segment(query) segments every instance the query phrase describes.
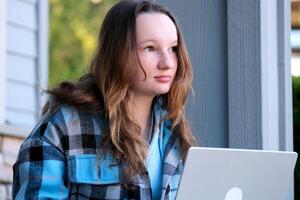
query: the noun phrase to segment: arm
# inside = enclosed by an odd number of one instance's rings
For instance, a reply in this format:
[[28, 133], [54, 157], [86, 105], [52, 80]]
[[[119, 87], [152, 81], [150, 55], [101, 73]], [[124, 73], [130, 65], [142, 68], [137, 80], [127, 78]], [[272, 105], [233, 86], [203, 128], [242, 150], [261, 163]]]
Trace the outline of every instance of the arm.
[[[39, 133], [33, 133], [23, 144], [19, 152], [18, 158], [16, 162], [13, 167], [14, 174], [12, 192], [13, 199], [67, 199], [68, 195], [68, 190], [66, 185], [65, 157], [62, 151], [41, 136], [39, 136]], [[51, 129], [51, 131], [55, 131], [55, 129]]]

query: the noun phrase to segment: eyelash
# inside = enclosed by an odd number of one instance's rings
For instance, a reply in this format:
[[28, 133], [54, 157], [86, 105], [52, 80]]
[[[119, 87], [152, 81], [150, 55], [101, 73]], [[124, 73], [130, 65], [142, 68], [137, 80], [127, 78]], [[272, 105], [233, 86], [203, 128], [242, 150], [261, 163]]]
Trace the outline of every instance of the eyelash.
[[[143, 50], [146, 50], [150, 52], [154, 51], [155, 50], [153, 46], [148, 46]], [[175, 46], [171, 47], [172, 51], [176, 53], [178, 48], [178, 46]]]
[[178, 47], [179, 46], [175, 46], [171, 48], [173, 52], [177, 53]]
[[152, 52], [154, 49], [154, 47], [152, 46], [148, 46], [144, 49], [147, 51], [148, 51]]

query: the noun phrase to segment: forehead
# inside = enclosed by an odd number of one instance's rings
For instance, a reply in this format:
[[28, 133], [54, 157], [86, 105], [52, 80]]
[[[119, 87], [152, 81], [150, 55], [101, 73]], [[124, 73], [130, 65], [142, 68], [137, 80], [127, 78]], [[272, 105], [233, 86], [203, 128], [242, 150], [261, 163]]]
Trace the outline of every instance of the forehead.
[[137, 42], [141, 42], [144, 40], [167, 41], [166, 42], [170, 41], [171, 42], [177, 40], [177, 31], [175, 25], [171, 19], [166, 15], [161, 13], [142, 13], [140, 14], [139, 14], [136, 20], [136, 30]]

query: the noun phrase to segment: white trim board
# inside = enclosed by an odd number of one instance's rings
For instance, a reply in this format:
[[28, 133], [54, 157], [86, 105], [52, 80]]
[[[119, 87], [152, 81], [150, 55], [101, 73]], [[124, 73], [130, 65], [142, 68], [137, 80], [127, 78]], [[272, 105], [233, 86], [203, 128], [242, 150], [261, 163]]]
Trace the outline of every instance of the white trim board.
[[38, 53], [37, 64], [38, 64], [36, 76], [38, 85], [36, 89], [37, 101], [38, 102], [37, 107], [37, 118], [41, 112], [42, 108], [46, 102], [46, 95], [41, 95], [41, 91], [48, 88], [48, 63], [49, 57], [48, 46], [48, 32], [49, 12], [49, 8], [48, 1], [38, 1], [38, 49], [39, 49]]
[[0, 49], [0, 125], [3, 124], [4, 124], [5, 118], [5, 85], [6, 65], [6, 0], [1, 0], [0, 3]]

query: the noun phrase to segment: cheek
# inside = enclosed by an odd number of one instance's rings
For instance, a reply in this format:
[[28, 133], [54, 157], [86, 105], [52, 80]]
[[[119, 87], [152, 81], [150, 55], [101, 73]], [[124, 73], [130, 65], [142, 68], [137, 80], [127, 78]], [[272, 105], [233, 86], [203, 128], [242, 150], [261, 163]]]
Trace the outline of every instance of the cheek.
[[139, 67], [138, 67], [135, 74], [133, 76], [133, 81], [137, 82], [145, 80], [146, 76], [145, 78], [145, 74], [143, 70]]
[[145, 80], [146, 76], [147, 74], [148, 76], [147, 67], [149, 64], [149, 57], [148, 57], [141, 52], [139, 52], [139, 59], [141, 66], [137, 67], [137, 68], [136, 72], [134, 76], [135, 76], [135, 80], [142, 81], [140, 80]]

